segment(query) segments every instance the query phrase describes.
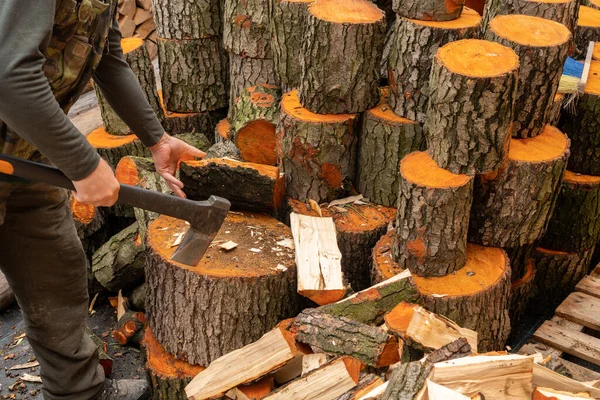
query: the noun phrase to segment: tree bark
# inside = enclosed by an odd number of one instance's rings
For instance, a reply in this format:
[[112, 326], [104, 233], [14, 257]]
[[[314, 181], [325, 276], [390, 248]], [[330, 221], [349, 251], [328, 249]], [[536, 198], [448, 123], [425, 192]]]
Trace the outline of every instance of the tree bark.
[[149, 228], [148, 237], [149, 257], [147, 263], [147, 293], [146, 308], [149, 325], [164, 348], [178, 358], [194, 364], [206, 365], [225, 354], [255, 341], [277, 324], [279, 320], [295, 315], [298, 309], [298, 300], [296, 292], [296, 275], [293, 252], [287, 248], [277, 249], [276, 242], [284, 238], [291, 238], [290, 229], [272, 218], [258, 214], [229, 214], [214, 241], [233, 241], [239, 245], [228, 253], [215, 246], [210, 248], [196, 267], [192, 268], [168, 260], [175, 249], [172, 244], [178, 234], [188, 231], [183, 221], [164, 216], [159, 217]]
[[511, 283], [510, 299], [509, 304], [509, 310], [511, 325], [513, 328], [517, 327], [519, 322], [526, 311], [529, 303], [531, 292], [534, 282], [536, 271], [533, 259], [527, 261], [527, 267], [526, 271], [522, 276]]
[[102, 158], [104, 158], [114, 170], [122, 157], [128, 156], [150, 157], [151, 153], [141, 142], [135, 135], [119, 136], [110, 134], [102, 127], [90, 133], [87, 137], [88, 142], [95, 148]]
[[223, 108], [212, 111], [184, 113], [179, 113], [166, 110], [162, 97], [162, 91], [158, 91], [164, 114], [164, 118], [162, 121], [162, 125], [166, 132], [173, 135], [188, 133], [196, 133], [203, 134], [207, 137], [211, 137], [219, 121], [225, 117], [227, 113], [227, 109]]
[[250, 58], [232, 53], [229, 53], [229, 70], [230, 82], [229, 97], [230, 113], [232, 112], [237, 100], [247, 88], [253, 87], [259, 85], [279, 86], [279, 80], [276, 75], [274, 61], [271, 59], [262, 59]]
[[364, 113], [362, 117], [362, 126], [359, 144], [356, 180], [357, 190], [372, 202], [386, 206], [396, 207], [398, 195], [400, 178], [398, 167], [402, 158], [411, 152], [425, 149], [425, 137], [422, 129], [422, 125], [396, 115], [384, 100], [380, 105]]
[[383, 367], [388, 366], [399, 361], [398, 340], [380, 328], [366, 325], [348, 318], [331, 316], [316, 309], [308, 309], [299, 314], [295, 319], [293, 327], [298, 341], [308, 344], [316, 353], [324, 353], [334, 356], [349, 355], [372, 367]]
[[[427, 122], [425, 126], [429, 153], [439, 166], [454, 173], [478, 174], [494, 171], [501, 166], [507, 154], [516, 95], [518, 61], [518, 57], [514, 51], [496, 43], [474, 40], [463, 40], [450, 43], [440, 48], [436, 56], [430, 79], [430, 105]], [[471, 58], [483, 67], [494, 65], [499, 68], [491, 68], [487, 77], [473, 77], [468, 70], [457, 72], [450, 70], [444, 63], [456, 57], [457, 51], [467, 52], [461, 58]], [[494, 53], [494, 61], [488, 59]], [[476, 53], [479, 51], [488, 51], [484, 54]]]
[[489, 22], [498, 15], [519, 14], [533, 16], [551, 20], [558, 22], [564, 25], [573, 33], [577, 22], [578, 10], [578, 2], [575, 0], [564, 0], [556, 2], [552, 2], [540, 0], [487, 0], [485, 4], [484, 15], [483, 28], [482, 32], [486, 32]]
[[561, 93], [557, 93], [551, 106], [549, 107], [547, 115], [548, 119], [547, 123], [552, 126], [558, 126], [561, 117], [563, 105], [565, 99], [565, 95]]
[[524, 276], [527, 270], [529, 261], [533, 256], [536, 246], [534, 242], [533, 244], [530, 244], [518, 247], [510, 248], [503, 248], [509, 257], [511, 269], [511, 281], [517, 280]]
[[600, 10], [594, 7], [582, 6], [579, 7], [579, 16], [574, 34], [575, 50], [576, 48], [575, 54], [579, 57], [577, 58], [585, 59], [589, 42], [591, 41], [596, 42], [600, 41], [600, 25], [598, 22], [598, 18], [600, 18]]
[[230, 140], [230, 135], [231, 125], [228, 119], [226, 118], [220, 120], [219, 123], [218, 123], [215, 128], [215, 134], [214, 132], [215, 138], [214, 143], [220, 143], [226, 140]]
[[[422, 276], [443, 276], [458, 270], [464, 266], [466, 259], [466, 250], [469, 213], [473, 196], [473, 179], [464, 175], [454, 175], [438, 167], [426, 152], [416, 152], [408, 155], [401, 161], [400, 168], [401, 177], [396, 224], [396, 237], [394, 247], [394, 255], [402, 268], [407, 268], [414, 274]], [[426, 171], [420, 176], [414, 173], [415, 169]]]
[[572, 252], [579, 252], [590, 249], [597, 243], [600, 237], [600, 177], [580, 175], [567, 171], [563, 180], [554, 211], [550, 219], [547, 230], [540, 243], [541, 247], [557, 250]]
[[153, 0], [153, 9], [158, 35], [160, 38], [181, 40], [200, 39], [221, 35], [221, 21], [220, 0]]
[[[79, 203], [74, 197], [70, 196], [69, 203], [75, 225], [79, 239], [80, 239], [86, 248], [85, 241], [89, 240], [95, 234], [101, 230], [105, 225], [106, 220], [105, 219], [104, 214], [101, 209], [89, 204]], [[89, 243], [93, 248], [95, 243]]]
[[167, 110], [186, 113], [191, 113], [216, 110], [227, 106], [228, 62], [225, 52], [221, 48], [219, 36], [196, 40], [175, 40], [159, 38], [157, 42], [160, 66], [161, 80], [165, 105]]
[[393, 0], [393, 8], [396, 13], [406, 18], [429, 21], [448, 21], [458, 19], [463, 11], [464, 0], [453, 0], [449, 1], [443, 0]]
[[273, 59], [276, 72], [280, 79], [283, 92], [286, 93], [292, 90], [299, 88], [301, 80], [301, 61], [302, 53], [298, 50], [302, 48], [302, 45], [305, 39], [305, 29], [308, 13], [308, 6], [311, 0], [275, 0], [270, 3], [271, 7], [270, 14], [271, 45], [273, 52]]
[[[452, 23], [440, 23], [402, 18], [397, 19], [390, 45], [390, 52], [388, 64], [388, 74], [390, 89], [390, 105], [395, 113], [400, 116], [423, 123], [426, 119], [429, 99], [429, 82], [431, 70], [438, 48], [450, 42], [462, 39], [478, 38], [480, 30], [481, 17], [473, 10], [465, 9], [460, 18]], [[419, 3], [427, 3], [420, 0]]]
[[276, 132], [276, 143], [278, 162], [286, 176], [286, 192], [288, 197], [304, 201], [311, 199], [319, 203], [328, 202], [343, 196], [351, 187], [355, 172], [355, 162], [358, 133], [357, 125], [358, 119], [356, 114], [348, 114], [332, 116], [316, 114], [302, 107], [298, 101], [297, 92], [293, 91], [282, 97], [280, 118]]
[[251, 58], [268, 59], [272, 58], [269, 25], [269, 0], [249, 0], [245, 1], [233, 0], [224, 0], [223, 11], [223, 42], [225, 49], [235, 54]]
[[334, 400], [356, 400], [360, 399], [367, 394], [372, 390], [382, 385], [384, 382], [380, 377], [374, 374], [370, 373], [361, 373], [359, 381], [356, 387], [343, 394], [343, 395]]
[[375, 246], [372, 253], [372, 262], [373, 266], [371, 274], [372, 284], [378, 284], [406, 270], [400, 266], [394, 258], [392, 248], [394, 244], [396, 233], [395, 229], [392, 229], [382, 236]]
[[475, 180], [473, 202], [469, 230], [469, 241], [487, 246], [500, 247], [518, 247], [533, 243], [539, 239], [544, 233], [556, 202], [569, 155], [569, 139], [557, 129], [548, 125], [543, 133], [531, 139], [512, 139], [507, 162], [496, 172], [476, 176]]
[[460, 338], [434, 351], [427, 355], [427, 361], [433, 364], [440, 362], [447, 361], [468, 356], [472, 354], [472, 349], [470, 345], [465, 338]]
[[[548, 111], [553, 105], [562, 72], [562, 67], [566, 61], [571, 34], [565, 26], [556, 22], [534, 17], [519, 15], [497, 16], [491, 21], [486, 35], [486, 39], [500, 43], [513, 49], [519, 55], [520, 63], [515, 101], [516, 106], [513, 124], [512, 136], [519, 138], [535, 137], [542, 132], [549, 118]], [[522, 44], [522, 29], [537, 30], [542, 38], [529, 44]], [[519, 30], [508, 31], [507, 27], [513, 24], [519, 25]], [[547, 44], [553, 39], [552, 44]]]
[[[300, 101], [304, 107], [315, 113], [328, 114], [358, 113], [373, 108], [379, 103], [380, 97], [379, 88], [380, 64], [386, 33], [385, 15], [375, 5], [366, 0], [351, 3], [355, 8], [354, 12], [345, 9], [344, 0], [331, 0], [336, 2], [335, 6], [341, 14], [365, 13], [378, 16], [371, 19], [367, 18], [360, 23], [344, 22], [340, 16], [340, 22], [331, 22], [318, 17], [318, 2], [310, 7], [303, 46], [301, 53], [302, 76], [299, 91]], [[325, 8], [328, 3], [323, 3]]]
[[129, 345], [133, 347], [139, 347], [144, 335], [144, 330], [146, 319], [143, 312], [138, 312], [128, 311], [118, 320], [116, 328], [112, 333], [113, 338], [122, 346]]
[[388, 382], [388, 385], [381, 399], [384, 400], [394, 400], [398, 399], [415, 400], [420, 399], [419, 394], [424, 393], [426, 386], [426, 381], [433, 369], [433, 365], [428, 362], [423, 363], [417, 361], [399, 365], [392, 373]]
[[241, 161], [241, 157], [239, 149], [235, 145], [234, 143], [229, 140], [225, 140], [212, 146], [207, 150], [206, 154], [205, 159], [222, 158], [230, 158], [236, 160]]

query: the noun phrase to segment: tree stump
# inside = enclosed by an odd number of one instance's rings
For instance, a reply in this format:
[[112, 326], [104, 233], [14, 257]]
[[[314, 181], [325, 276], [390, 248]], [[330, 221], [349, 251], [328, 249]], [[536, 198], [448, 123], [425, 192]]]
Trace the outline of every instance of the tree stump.
[[475, 181], [468, 240], [486, 246], [501, 247], [517, 247], [533, 243], [543, 235], [554, 207], [569, 155], [569, 139], [555, 127], [547, 125], [543, 133], [533, 138], [525, 139], [511, 139], [507, 163], [497, 171], [476, 176]]
[[90, 133], [87, 137], [88, 142], [95, 148], [102, 158], [104, 158], [114, 170], [121, 159], [126, 156], [151, 157], [151, 155], [149, 151], [136, 136], [132, 134], [126, 136], [110, 135], [102, 126]]
[[[321, 207], [321, 213], [322, 217], [332, 217], [336, 227], [337, 235], [337, 243], [342, 255], [341, 265], [344, 276], [355, 292], [371, 287], [372, 250], [379, 239], [387, 232], [389, 223], [393, 221], [396, 213], [395, 208], [384, 207], [371, 204], [362, 204], [345, 207]], [[304, 215], [319, 216], [317, 212], [301, 201], [290, 199], [288, 204], [291, 211]]]
[[184, 221], [162, 216], [155, 220], [150, 226], [148, 232], [147, 290], [146, 311], [150, 327], [168, 352], [183, 360], [204, 366], [223, 355], [257, 340], [281, 320], [296, 315], [298, 308], [298, 298], [296, 292], [296, 271], [293, 251], [276, 243], [283, 239], [291, 239], [290, 229], [269, 216], [247, 213], [230, 213], [215, 239], [214, 243], [235, 242], [238, 246], [230, 251], [222, 250], [217, 246], [211, 247], [197, 266], [192, 268], [169, 259], [176, 248], [173, 244], [179, 235], [183, 234], [188, 228]]
[[[426, 119], [429, 97], [429, 78], [435, 55], [440, 47], [450, 42], [462, 39], [475, 38], [479, 37], [481, 18], [478, 13], [473, 10], [465, 8], [461, 16], [457, 20], [442, 22], [420, 20], [416, 19], [398, 18], [396, 21], [390, 44], [390, 53], [388, 63], [388, 76], [390, 87], [390, 105], [396, 114], [423, 123]], [[417, 3], [427, 3], [425, 0]]]
[[230, 84], [229, 95], [230, 113], [235, 105], [236, 101], [246, 89], [258, 85], [264, 85], [279, 86], [279, 80], [276, 74], [274, 61], [271, 59], [262, 59], [250, 58], [232, 53], [229, 53], [229, 66]]
[[269, 23], [269, 0], [252, 0], [248, 1], [230, 0], [224, 0], [222, 5], [223, 9], [223, 42], [224, 48], [232, 53], [252, 58], [265, 59], [272, 59]]
[[600, 41], [600, 9], [582, 5], [579, 8], [579, 16], [575, 30], [574, 36], [575, 42], [576, 52], [581, 58], [585, 59], [586, 54], [589, 42], [591, 41], [596, 42]]
[[399, 15], [406, 18], [428, 21], [448, 21], [460, 18], [463, 11], [464, 0], [452, 0], [448, 1], [444, 0], [393, 0], [393, 10]]
[[202, 39], [220, 35], [222, 25], [220, 11], [220, 0], [202, 0], [198, 1], [186, 0], [153, 0], [153, 9], [157, 32], [160, 38], [181, 40], [196, 39]]
[[161, 90], [158, 94], [164, 113], [164, 117], [162, 121], [162, 125], [166, 132], [172, 135], [187, 133], [198, 133], [203, 134], [208, 137], [213, 133], [217, 124], [227, 113], [225, 109], [220, 109], [212, 111], [199, 112], [183, 113], [173, 112], [166, 109], [164, 103]]
[[562, 72], [562, 67], [566, 61], [571, 34], [569, 30], [563, 24], [542, 18], [523, 15], [503, 15], [495, 18], [491, 21], [485, 38], [512, 48], [519, 55], [520, 59], [512, 136], [519, 138], [535, 137], [543, 131], [549, 117], [548, 111], [554, 102]]
[[521, 318], [525, 313], [528, 306], [536, 272], [533, 259], [529, 259], [526, 264], [527, 266], [525, 273], [520, 278], [513, 280], [511, 284], [509, 308], [510, 320], [513, 329], [517, 327]]
[[566, 170], [554, 211], [550, 219], [547, 230], [540, 243], [541, 247], [557, 250], [572, 252], [580, 252], [592, 248], [600, 238], [600, 177], [576, 174]]
[[216, 110], [227, 106], [228, 64], [227, 57], [220, 44], [220, 36], [203, 39], [185, 40], [165, 39], [159, 38], [157, 42], [162, 87], [165, 105], [167, 110], [186, 113]]
[[600, 79], [597, 74], [600, 74], [600, 61], [592, 61], [588, 81], [583, 94], [577, 103], [576, 112], [571, 112], [567, 109], [562, 113], [559, 126], [569, 137], [571, 141], [571, 155], [568, 161], [568, 169], [576, 173], [600, 176], [600, 120], [598, 116], [600, 115]]
[[146, 327], [142, 344], [144, 352], [146, 375], [152, 391], [152, 400], [178, 400], [186, 397], [184, 389], [191, 380], [204, 369], [201, 365], [192, 365], [182, 360], [178, 360], [172, 355], [167, 352], [164, 348], [156, 339], [150, 328]]
[[360, 136], [356, 177], [357, 190], [364, 196], [374, 203], [386, 206], [396, 206], [400, 181], [399, 170], [400, 159], [411, 152], [425, 149], [425, 137], [422, 129], [422, 125], [408, 119], [400, 117], [393, 112], [385, 100], [387, 96], [383, 96], [382, 101], [378, 106], [364, 113], [362, 117], [362, 126]]
[[538, 247], [534, 254], [534, 258], [536, 270], [536, 275], [534, 281], [534, 285], [531, 291], [530, 308], [536, 314], [552, 313], [559, 304], [574, 290], [576, 285], [588, 272], [589, 267], [594, 248], [578, 252], [569, 253], [567, 252]]
[[529, 260], [533, 258], [533, 254], [536, 248], [536, 244], [529, 244], [523, 246], [512, 248], [503, 248], [509, 257], [511, 270], [511, 280], [514, 281], [519, 279], [525, 275], [528, 267]]
[[230, 136], [231, 124], [227, 118], [223, 118], [225, 119], [220, 120], [216, 126], [215, 129], [215, 138], [214, 142], [217, 143], [230, 140]]
[[394, 247], [394, 255], [402, 268], [407, 268], [414, 274], [422, 276], [443, 276], [458, 270], [465, 266], [468, 223], [468, 216], [472, 201], [473, 179], [465, 175], [456, 175], [438, 167], [426, 152], [415, 152], [404, 157], [400, 164], [400, 174], [401, 178], [398, 202], [398, 210], [396, 222], [396, 235]]
[[300, 50], [305, 39], [305, 30], [308, 6], [313, 0], [280, 0], [271, 2], [270, 26], [271, 32], [271, 45], [273, 52], [273, 56], [275, 69], [281, 81], [281, 86], [284, 93], [299, 88], [301, 80], [301, 62], [302, 54]]
[[239, 98], [235, 100], [234, 108], [231, 113], [231, 123], [230, 138], [240, 150], [243, 160], [250, 162], [269, 165], [275, 165], [277, 161], [276, 146], [276, 125], [279, 118], [279, 102], [281, 98], [281, 92], [279, 88], [271, 85], [257, 85], [244, 90]]
[[350, 188], [354, 179], [356, 150], [358, 139], [358, 116], [354, 114], [333, 115], [329, 114], [316, 114], [301, 106], [298, 97], [297, 90], [284, 95], [281, 102], [281, 113], [276, 133], [278, 163], [286, 175], [286, 192], [288, 197], [304, 201], [311, 199], [319, 203], [331, 201], [344, 195]]
[[538, 17], [558, 22], [566, 26], [573, 33], [577, 21], [579, 2], [578, 0], [489, 0], [485, 2], [483, 32], [487, 29], [489, 22], [499, 15], [520, 14]]
[[[129, 65], [142, 89], [151, 107], [159, 119], [163, 120], [164, 114], [158, 96], [154, 71], [152, 61], [144, 40], [140, 38], [128, 38], [120, 40], [125, 60]], [[107, 102], [98, 86], [95, 86], [96, 90], [96, 94], [104, 126], [107, 132], [114, 135], [128, 135], [132, 133], [128, 126], [121, 119]]]
[[477, 174], [494, 171], [501, 166], [507, 154], [513, 116], [513, 105], [516, 94], [519, 60], [517, 54], [511, 49], [496, 43], [473, 39], [466, 39], [447, 44], [438, 50], [433, 67], [430, 82], [430, 106], [425, 127], [429, 153], [439, 166], [453, 173]]
[[547, 114], [547, 121], [548, 125], [558, 126], [562, 111], [562, 109], [565, 99], [565, 95], [561, 93], [557, 93], [552, 104], [549, 108]]
[[301, 54], [302, 75], [299, 91], [300, 101], [304, 107], [315, 113], [326, 114], [330, 113], [338, 114], [362, 112], [375, 107], [379, 102], [379, 69], [386, 31], [385, 17], [382, 11], [374, 4], [367, 0], [323, 0], [310, 4], [305, 37]]

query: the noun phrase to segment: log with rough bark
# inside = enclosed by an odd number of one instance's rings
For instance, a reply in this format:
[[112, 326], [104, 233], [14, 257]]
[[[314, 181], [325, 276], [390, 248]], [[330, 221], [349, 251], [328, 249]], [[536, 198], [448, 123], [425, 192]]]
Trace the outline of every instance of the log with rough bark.
[[509, 310], [511, 325], [513, 328], [517, 327], [519, 322], [526, 311], [528, 307], [535, 276], [536, 272], [534, 261], [531, 258], [527, 264], [527, 268], [524, 274], [511, 282], [511, 286], [509, 306]]
[[590, 41], [596, 42], [600, 41], [600, 9], [581, 5], [579, 8], [579, 16], [575, 30], [574, 36], [576, 52], [581, 58], [585, 58], [587, 51], [588, 45]]
[[78, 201], [72, 196], [69, 197], [69, 203], [78, 236], [82, 243], [84, 250], [89, 257], [108, 239], [109, 231], [105, 213], [102, 209], [89, 204], [85, 204]]
[[355, 172], [355, 162], [358, 139], [358, 114], [316, 114], [301, 106], [298, 97], [297, 90], [284, 95], [281, 102], [281, 113], [276, 133], [278, 163], [286, 175], [286, 193], [288, 197], [303, 201], [311, 199], [319, 203], [328, 202], [341, 197], [350, 190]]
[[230, 79], [229, 100], [230, 108], [234, 107], [236, 101], [246, 89], [258, 85], [262, 85], [279, 86], [279, 78], [276, 76], [274, 62], [272, 59], [263, 59], [249, 58], [245, 56], [229, 53], [229, 69]]
[[112, 333], [113, 338], [122, 346], [128, 345], [136, 347], [138, 348], [144, 336], [144, 330], [146, 319], [143, 312], [139, 312], [127, 311], [118, 321], [115, 329]]
[[365, 112], [362, 117], [362, 124], [358, 149], [356, 179], [357, 190], [372, 202], [378, 204], [395, 207], [397, 202], [400, 178], [398, 167], [401, 159], [411, 152], [425, 149], [425, 137], [422, 129], [422, 125], [408, 119], [400, 117], [392, 111], [386, 101], [388, 91], [384, 89], [381, 103], [376, 107]]
[[537, 137], [525, 139], [511, 139], [507, 162], [496, 172], [479, 175], [475, 178], [471, 216], [469, 224], [469, 241], [487, 246], [515, 248], [536, 242], [544, 233], [556, 202], [569, 155], [569, 139], [555, 127], [548, 125]]
[[[196, 267], [192, 268], [170, 260], [178, 240], [188, 229], [184, 221], [162, 216], [155, 220], [149, 227], [147, 236], [148, 254], [146, 277], [147, 289], [146, 310], [149, 324], [158, 339], [169, 353], [194, 364], [207, 365], [224, 354], [244, 346], [258, 339], [282, 319], [295, 315], [298, 309], [298, 301], [296, 293], [296, 270], [293, 251], [285, 247], [278, 247], [277, 242], [285, 238], [291, 240], [290, 229], [267, 215], [244, 213], [230, 213], [215, 238], [214, 243], [236, 242], [237, 247], [228, 251], [216, 246], [210, 248]], [[232, 299], [223, 304], [222, 299]]]
[[235, 101], [231, 114], [230, 122], [231, 122], [230, 138], [240, 150], [241, 155], [244, 160], [250, 162], [269, 165], [275, 165], [277, 161], [276, 146], [276, 125], [279, 119], [281, 92], [278, 87], [262, 84], [245, 89]]
[[398, 399], [415, 400], [422, 399], [426, 390], [426, 381], [433, 369], [433, 364], [426, 362], [422, 363], [418, 361], [402, 364], [395, 368], [391, 375], [386, 389], [380, 400], [393, 400]]
[[548, 111], [554, 102], [562, 72], [562, 67], [565, 62], [571, 37], [570, 31], [563, 24], [542, 18], [524, 15], [502, 15], [494, 18], [490, 23], [486, 35], [486, 39], [500, 43], [513, 49], [520, 58], [520, 66], [518, 72], [518, 82], [515, 103], [515, 111], [512, 132], [513, 137], [522, 138], [535, 137], [543, 131], [549, 118]]
[[498, 15], [519, 14], [533, 16], [555, 21], [564, 25], [573, 33], [577, 21], [579, 2], [578, 0], [489, 0], [485, 2], [483, 32], [487, 29], [489, 22]]
[[341, 396], [334, 400], [358, 400], [364, 398], [362, 397], [376, 388], [384, 384], [384, 381], [378, 376], [374, 374], [361, 373], [359, 377], [359, 381], [356, 387], [348, 391]]
[[540, 243], [542, 247], [570, 252], [578, 252], [590, 249], [597, 243], [600, 237], [600, 176], [580, 175], [566, 170], [553, 214], [550, 219], [547, 230]]
[[242, 1], [236, 0], [224, 0], [222, 5], [223, 11], [223, 44], [225, 49], [232, 53], [246, 57], [258, 59], [272, 59], [269, 19], [269, 0], [263, 0]]
[[[390, 88], [390, 105], [395, 113], [400, 116], [423, 123], [426, 119], [429, 97], [429, 78], [435, 55], [440, 47], [450, 42], [462, 39], [475, 38], [479, 37], [481, 18], [478, 13], [473, 10], [466, 8], [458, 19], [452, 21], [440, 22], [415, 19], [397, 18], [390, 43], [390, 50], [388, 64], [388, 76]], [[414, 3], [428, 3], [420, 0]]]
[[144, 352], [146, 374], [152, 393], [152, 400], [176, 400], [185, 398], [185, 386], [198, 374], [205, 369], [201, 366], [197, 365], [192, 365], [184, 361], [176, 359], [174, 356], [166, 352], [164, 348], [156, 339], [150, 328], [146, 327], [144, 335], [142, 345]]
[[[129, 65], [142, 89], [152, 109], [160, 120], [163, 121], [164, 113], [159, 100], [156, 85], [154, 70], [149, 52], [144, 40], [139, 38], [122, 39], [121, 44], [125, 60]], [[96, 94], [104, 126], [107, 132], [114, 135], [128, 135], [132, 132], [129, 128], [121, 119], [108, 103], [98, 86], [96, 86]]]
[[507, 253], [510, 261], [511, 273], [511, 280], [513, 281], [518, 279], [525, 275], [525, 273], [528, 267], [529, 260], [533, 257], [533, 253], [535, 252], [536, 244], [535, 243], [513, 248], [506, 248], [502, 249]]
[[414, 274], [422, 276], [443, 276], [460, 269], [465, 265], [468, 223], [468, 216], [471, 205], [473, 189], [473, 179], [465, 175], [456, 175], [438, 167], [426, 152], [414, 152], [403, 158], [400, 164], [400, 176], [401, 176], [396, 224], [396, 237], [394, 247], [394, 255], [402, 268], [407, 268]]
[[426, 360], [433, 364], [439, 362], [452, 360], [453, 359], [465, 357], [472, 354], [472, 350], [473, 350], [467, 340], [463, 337], [462, 337], [450, 343], [449, 343], [434, 351], [427, 355]]
[[88, 141], [107, 162], [114, 169], [122, 158], [126, 156], [151, 157], [151, 153], [141, 142], [136, 136], [132, 134], [126, 136], [110, 135], [102, 126], [92, 132], [86, 137]]
[[477, 174], [495, 171], [501, 166], [507, 154], [513, 116], [513, 104], [516, 97], [519, 63], [518, 55], [511, 49], [497, 43], [473, 39], [466, 39], [447, 44], [439, 49], [434, 62], [430, 80], [430, 106], [425, 127], [428, 134], [427, 141], [429, 153], [439, 166], [455, 173]]
[[217, 143], [212, 146], [206, 151], [206, 155], [204, 159], [224, 158], [228, 158], [236, 160], [241, 162], [241, 158], [240, 151], [231, 140], [226, 140], [221, 142]]
[[324, 205], [320, 210], [320, 214], [305, 203], [291, 199], [287, 201], [290, 209], [294, 212], [305, 215], [315, 216], [332, 217], [336, 228], [338, 246], [342, 256], [341, 264], [344, 277], [355, 292], [371, 287], [371, 277], [372, 261], [371, 256], [373, 248], [382, 235], [386, 233], [390, 222], [394, 220], [396, 212], [395, 208], [366, 204], [353, 204], [328, 207]]
[[300, 101], [304, 107], [316, 113], [324, 114], [331, 113], [337, 114], [362, 112], [375, 107], [379, 102], [379, 90], [380, 62], [384, 44], [386, 29], [384, 13], [374, 4], [367, 0], [321, 0], [310, 5], [306, 26], [305, 38], [301, 53], [302, 74], [299, 91]]
[[573, 291], [576, 285], [587, 273], [589, 269], [591, 258], [593, 254], [593, 248], [579, 252], [571, 253], [538, 247], [534, 253], [534, 257], [536, 272], [533, 286], [531, 290], [529, 309], [538, 314], [543, 314], [547, 312], [552, 311], [558, 306], [567, 295]]
[[395, 336], [391, 335], [379, 327], [370, 326], [344, 317], [337, 317], [324, 313], [317, 309], [306, 309], [295, 318], [293, 328], [296, 333], [296, 339], [300, 342], [308, 344], [315, 352], [336, 356], [346, 355], [351, 356], [372, 367], [386, 367], [399, 361], [399, 343]]
[[167, 39], [201, 39], [214, 36], [218, 36], [221, 32], [221, 25], [220, 4], [220, 0], [202, 0], [198, 1], [182, 0], [153, 0], [153, 6], [154, 16], [159, 37]]
[[216, 110], [227, 106], [228, 64], [227, 56], [221, 47], [220, 36], [202, 39], [182, 40], [159, 38], [157, 42], [161, 80], [165, 106], [167, 110], [185, 113], [192, 113]]
[[166, 132], [172, 135], [188, 133], [197, 133], [205, 135], [207, 137], [211, 137], [218, 123], [226, 114], [226, 109], [220, 109], [212, 111], [199, 112], [183, 113], [174, 112], [170, 111], [165, 108], [162, 96], [162, 91], [159, 91], [159, 97], [164, 113], [164, 118], [162, 121], [162, 125]]
[[302, 74], [301, 63], [302, 54], [300, 50], [305, 39], [305, 30], [308, 13], [308, 5], [314, 0], [280, 0], [271, 2], [270, 19], [271, 45], [273, 52], [273, 59], [276, 72], [280, 79], [283, 91], [286, 92], [299, 88]]
[[547, 112], [547, 123], [553, 126], [557, 126], [560, 120], [562, 112], [563, 105], [565, 101], [565, 95], [561, 93], [557, 93], [552, 104], [549, 108]]
[[433, 21], [447, 21], [459, 19], [463, 10], [464, 0], [393, 0], [393, 9], [398, 15], [416, 20]]

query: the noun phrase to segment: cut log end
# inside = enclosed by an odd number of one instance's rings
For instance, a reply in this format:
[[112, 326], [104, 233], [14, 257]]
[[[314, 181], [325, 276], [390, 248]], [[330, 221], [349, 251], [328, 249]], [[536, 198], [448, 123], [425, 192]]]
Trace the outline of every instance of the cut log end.
[[125, 38], [121, 40], [121, 46], [124, 54], [127, 54], [132, 52], [136, 50], [144, 45], [144, 40], [141, 38], [130, 37], [132, 38]]
[[70, 206], [74, 220], [78, 222], [83, 225], [86, 225], [92, 222], [96, 217], [98, 211], [96, 207], [90, 204], [85, 204], [78, 201], [73, 197], [71, 195], [70, 200]]
[[437, 57], [440, 63], [453, 73], [468, 77], [479, 78], [492, 78], [512, 73], [518, 69], [519, 65], [519, 58], [515, 52], [511, 49], [498, 43], [483, 40], [473, 39], [466, 39], [450, 43], [442, 47], [438, 50]]
[[276, 126], [272, 123], [262, 119], [249, 122], [241, 129], [238, 132], [236, 136], [236, 144], [240, 151], [242, 158], [247, 161], [252, 162], [269, 165], [275, 165], [277, 162], [277, 156], [275, 150], [276, 141], [275, 136]]
[[509, 151], [509, 159], [528, 162], [542, 162], [555, 159], [563, 156], [569, 147], [569, 140], [562, 132], [555, 127], [547, 124], [541, 134], [533, 138], [517, 139], [511, 139]]
[[120, 183], [129, 185], [134, 186], [139, 182], [140, 178], [138, 173], [138, 169], [136, 163], [129, 157], [124, 157], [118, 163], [115, 171], [115, 175], [117, 179]]
[[298, 90], [294, 90], [287, 93], [282, 96], [281, 105], [282, 110], [288, 115], [303, 122], [320, 123], [344, 123], [353, 120], [357, 118], [357, 114], [321, 114], [315, 113], [303, 107], [300, 102], [298, 95]]
[[220, 120], [216, 126], [215, 130], [216, 132], [217, 137], [218, 136], [223, 140], [229, 140], [230, 138], [231, 123], [230, 122], [227, 118], [223, 118], [225, 119]]
[[376, 23], [382, 21], [386, 15], [372, 2], [364, 0], [325, 0], [313, 3], [309, 7], [309, 12], [314, 16], [325, 21], [342, 24], [363, 24]]
[[401, 162], [400, 166], [400, 170], [403, 178], [417, 185], [432, 188], [453, 188], [467, 185], [473, 178], [463, 174], [454, 174], [444, 169], [439, 167], [427, 152], [413, 152], [405, 157]]
[[455, 19], [445, 21], [410, 19], [410, 21], [416, 24], [439, 29], [464, 29], [476, 27], [480, 25], [482, 19], [480, 14], [476, 11], [468, 7], [464, 7], [459, 17]]
[[138, 140], [136, 135], [132, 134], [123, 136], [121, 135], [113, 135], [107, 132], [104, 127], [100, 127], [90, 133], [87, 137], [88, 142], [96, 149], [108, 149], [123, 146], [131, 143]]
[[565, 43], [571, 38], [571, 34], [568, 28], [563, 24], [543, 18], [533, 16], [513, 14], [514, 15], [503, 15], [495, 17], [489, 24], [489, 29], [497, 36], [518, 44], [530, 47], [540, 47], [559, 46]]

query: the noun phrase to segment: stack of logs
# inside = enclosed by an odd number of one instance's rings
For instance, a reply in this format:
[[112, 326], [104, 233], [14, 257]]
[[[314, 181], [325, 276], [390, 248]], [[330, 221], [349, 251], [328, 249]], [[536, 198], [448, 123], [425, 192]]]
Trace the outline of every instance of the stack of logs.
[[118, 0], [118, 14], [117, 18], [119, 27], [123, 38], [137, 37], [137, 38], [154, 40], [156, 27], [152, 12], [152, 0]]

